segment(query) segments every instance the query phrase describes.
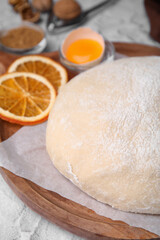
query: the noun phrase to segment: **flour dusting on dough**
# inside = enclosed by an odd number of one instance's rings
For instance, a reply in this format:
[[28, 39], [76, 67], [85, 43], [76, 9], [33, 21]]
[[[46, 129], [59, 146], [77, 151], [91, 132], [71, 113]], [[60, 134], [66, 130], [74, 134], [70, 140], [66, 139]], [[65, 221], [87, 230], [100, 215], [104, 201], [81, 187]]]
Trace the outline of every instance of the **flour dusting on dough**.
[[53, 110], [50, 114], [47, 129], [47, 143], [51, 159], [54, 157], [54, 164], [59, 171], [77, 185], [84, 191], [98, 200], [111, 205], [121, 210], [145, 213], [160, 214], [160, 57], [134, 57], [117, 60], [110, 63], [105, 63], [80, 74], [67, 83], [58, 95]]

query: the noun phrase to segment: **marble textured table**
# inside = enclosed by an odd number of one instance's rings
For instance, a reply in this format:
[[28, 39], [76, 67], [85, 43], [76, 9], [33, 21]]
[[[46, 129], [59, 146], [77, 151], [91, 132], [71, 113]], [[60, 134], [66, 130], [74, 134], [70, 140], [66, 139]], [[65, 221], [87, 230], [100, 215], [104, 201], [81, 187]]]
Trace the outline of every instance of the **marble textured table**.
[[[49, 222], [42, 217], [31, 210], [15, 195], [0, 175], [0, 240], [72, 240], [78, 240], [82, 238], [65, 231], [57, 226]], [[110, 7], [106, 8], [99, 14], [92, 18], [84, 24], [93, 28], [99, 31], [107, 38], [111, 41], [130, 42], [136, 42], [156, 46], [160, 46], [157, 42], [150, 38], [149, 33], [149, 22], [145, 12], [144, 3], [142, 0], [120, 0], [115, 2]], [[15, 23], [19, 23], [21, 21], [19, 15], [14, 12], [9, 5], [7, 0], [0, 0], [0, 29], [10, 26]], [[56, 35], [50, 35], [46, 33], [48, 44], [46, 51], [54, 51], [58, 49], [60, 43], [68, 33], [66, 32]], [[99, 0], [79, 0], [82, 7], [86, 9], [100, 2]], [[45, 23], [47, 18], [47, 14], [42, 14], [42, 20], [39, 24], [45, 31]]]

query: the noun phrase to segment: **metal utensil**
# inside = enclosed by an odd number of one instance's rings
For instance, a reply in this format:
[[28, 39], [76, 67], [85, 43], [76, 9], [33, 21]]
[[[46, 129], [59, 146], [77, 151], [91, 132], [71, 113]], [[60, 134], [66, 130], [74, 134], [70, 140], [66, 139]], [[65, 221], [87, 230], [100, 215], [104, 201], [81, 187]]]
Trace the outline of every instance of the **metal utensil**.
[[79, 16], [73, 19], [69, 20], [63, 20], [56, 17], [51, 9], [47, 22], [47, 30], [51, 33], [55, 33], [57, 32], [66, 30], [66, 28], [76, 25], [80, 24], [87, 19], [87, 17], [97, 10], [100, 9], [111, 2], [111, 0], [106, 0], [101, 3], [93, 7], [92, 8], [82, 12]]

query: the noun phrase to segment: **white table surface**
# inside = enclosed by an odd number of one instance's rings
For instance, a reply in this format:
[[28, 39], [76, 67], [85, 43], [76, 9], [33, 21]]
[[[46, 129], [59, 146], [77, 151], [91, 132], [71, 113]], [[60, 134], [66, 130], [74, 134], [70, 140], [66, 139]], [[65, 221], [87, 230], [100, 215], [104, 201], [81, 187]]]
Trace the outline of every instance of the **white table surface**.
[[[59, 227], [49, 222], [42, 217], [31, 210], [15, 195], [0, 175], [0, 240], [72, 240], [76, 240], [83, 239], [62, 229]], [[107, 8], [107, 7], [97, 15], [84, 24], [91, 27], [100, 32], [111, 41], [132, 42], [141, 43], [160, 47], [160, 44], [151, 39], [149, 35], [149, 22], [145, 10], [143, 0], [117, 0], [114, 4]], [[10, 26], [14, 23], [19, 23], [21, 20], [18, 14], [15, 13], [9, 5], [7, 0], [0, 0], [0, 29]], [[60, 43], [64, 38], [68, 32], [67, 32], [56, 35], [50, 35], [46, 33], [48, 44], [46, 51], [54, 51], [58, 49]], [[78, 0], [84, 10], [102, 1], [97, 0]], [[47, 14], [43, 14], [41, 23], [38, 24], [45, 30], [45, 23], [47, 18]]]

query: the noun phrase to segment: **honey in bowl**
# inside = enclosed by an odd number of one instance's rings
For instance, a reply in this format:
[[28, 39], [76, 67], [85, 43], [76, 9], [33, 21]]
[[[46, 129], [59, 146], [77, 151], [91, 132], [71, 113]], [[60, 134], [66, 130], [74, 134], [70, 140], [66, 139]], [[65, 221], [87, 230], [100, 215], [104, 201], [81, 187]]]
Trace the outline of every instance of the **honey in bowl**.
[[63, 62], [65, 65], [72, 66], [72, 64], [78, 68], [88, 66], [92, 66], [97, 64], [102, 60], [105, 48], [105, 43], [103, 37], [98, 33], [87, 27], [82, 27], [72, 31], [66, 38], [63, 43], [61, 47], [60, 52], [61, 53]]

